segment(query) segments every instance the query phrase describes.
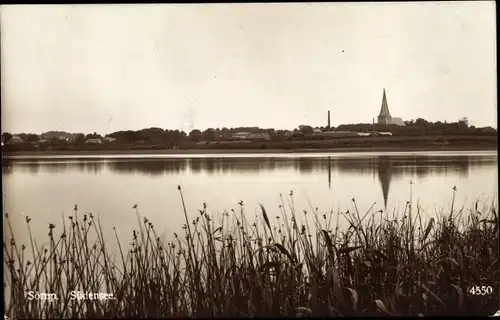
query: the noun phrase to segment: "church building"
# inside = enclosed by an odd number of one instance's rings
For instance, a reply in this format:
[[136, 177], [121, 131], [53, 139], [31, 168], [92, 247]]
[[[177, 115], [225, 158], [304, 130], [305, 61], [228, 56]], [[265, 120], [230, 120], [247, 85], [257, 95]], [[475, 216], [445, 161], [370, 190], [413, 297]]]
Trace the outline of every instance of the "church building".
[[392, 117], [389, 111], [386, 94], [384, 87], [383, 91], [382, 104], [381, 109], [379, 115], [377, 119], [378, 120], [378, 124], [395, 124], [400, 126], [404, 126], [404, 121], [400, 118], [396, 117]]

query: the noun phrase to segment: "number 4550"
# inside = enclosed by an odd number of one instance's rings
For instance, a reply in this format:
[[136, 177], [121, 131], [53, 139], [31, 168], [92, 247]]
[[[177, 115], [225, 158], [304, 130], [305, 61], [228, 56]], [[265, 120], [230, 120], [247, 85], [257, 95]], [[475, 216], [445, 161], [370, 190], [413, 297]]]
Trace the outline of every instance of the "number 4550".
[[490, 286], [474, 286], [469, 289], [469, 293], [473, 295], [489, 295], [493, 293], [493, 288]]

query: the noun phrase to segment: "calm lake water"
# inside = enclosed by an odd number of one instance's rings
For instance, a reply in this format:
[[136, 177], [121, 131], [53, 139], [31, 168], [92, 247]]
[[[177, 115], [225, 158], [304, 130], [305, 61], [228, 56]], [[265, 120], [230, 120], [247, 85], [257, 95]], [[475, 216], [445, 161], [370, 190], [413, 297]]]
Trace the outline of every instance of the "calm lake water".
[[374, 210], [403, 211], [411, 193], [414, 203], [418, 201], [424, 213], [429, 216], [442, 209], [449, 209], [453, 195], [452, 187], [457, 186], [456, 205], [470, 207], [477, 198], [487, 204], [496, 199], [498, 186], [497, 151], [471, 152], [356, 153], [332, 154], [281, 154], [188, 156], [164, 155], [107, 156], [102, 158], [61, 156], [57, 157], [3, 159], [3, 210], [11, 215], [15, 236], [26, 234], [25, 216], [29, 216], [38, 228], [32, 228], [35, 235], [47, 239], [47, 224], [53, 223], [60, 228], [62, 213], [67, 217], [73, 214], [73, 208], [77, 203], [80, 213], [91, 212], [100, 216], [102, 227], [114, 238], [111, 227], [115, 226], [120, 235], [130, 241], [132, 230], [138, 226], [133, 204], [138, 204], [140, 213], [155, 224], [155, 229], [167, 238], [174, 232], [179, 231], [184, 222], [181, 200], [177, 185], [182, 187], [190, 218], [198, 216], [198, 210], [206, 202], [208, 212], [218, 214], [233, 209], [239, 212], [238, 201], [243, 201], [245, 214], [251, 220], [261, 213], [257, 203], [262, 203], [272, 218], [280, 214], [281, 194], [287, 208], [291, 191], [296, 212], [311, 211], [317, 207], [322, 212], [353, 210], [352, 197], [363, 214], [375, 203]]

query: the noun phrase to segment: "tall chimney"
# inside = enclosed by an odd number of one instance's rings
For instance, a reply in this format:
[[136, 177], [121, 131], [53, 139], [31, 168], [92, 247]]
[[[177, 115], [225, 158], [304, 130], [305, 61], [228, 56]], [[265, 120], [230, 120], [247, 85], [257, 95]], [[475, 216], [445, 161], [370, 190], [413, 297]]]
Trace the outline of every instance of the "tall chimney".
[[328, 118], [327, 127], [330, 128], [330, 110], [328, 110]]

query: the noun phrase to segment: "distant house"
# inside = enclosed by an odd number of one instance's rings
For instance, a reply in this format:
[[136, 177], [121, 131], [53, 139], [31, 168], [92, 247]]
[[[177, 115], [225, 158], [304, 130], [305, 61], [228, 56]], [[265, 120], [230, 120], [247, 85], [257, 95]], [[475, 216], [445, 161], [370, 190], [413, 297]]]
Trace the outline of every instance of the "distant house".
[[249, 135], [249, 133], [247, 132], [236, 132], [238, 133], [234, 133], [231, 137], [231, 139], [236, 140], [245, 140]]
[[62, 131], [49, 131], [41, 134], [41, 138], [50, 140], [54, 138], [56, 138], [60, 140], [65, 140], [70, 137], [72, 136], [72, 134]]
[[320, 136], [326, 138], [340, 138], [353, 137], [357, 137], [359, 136], [357, 132], [349, 131], [326, 131], [318, 134]]
[[22, 137], [17, 136], [13, 136], [8, 142], [8, 144], [23, 144], [27, 142], [25, 141], [21, 138]]
[[48, 139], [40, 139], [37, 143], [41, 145], [50, 144], [51, 141]]
[[227, 140], [231, 139], [231, 135], [230, 132], [224, 131], [223, 131], [219, 133], [218, 139], [223, 140]]
[[89, 139], [84, 142], [87, 144], [102, 144], [102, 140], [97, 138], [95, 139]]
[[111, 143], [117, 140], [115, 139], [117, 138], [109, 137], [105, 137], [104, 140], [104, 142]]
[[314, 128], [313, 131], [314, 134], [317, 135], [322, 133], [323, 131], [322, 130], [318, 128]]
[[292, 132], [290, 136], [289, 135], [288, 139], [298, 138], [302, 138], [305, 137], [305, 134], [299, 131], [295, 131], [297, 132]]
[[363, 136], [367, 137], [372, 135], [372, 133], [357, 132], [358, 136]]
[[53, 135], [42, 134], [40, 137], [40, 139], [44, 139], [48, 140], [57, 139], [61, 141], [67, 141], [68, 137], [63, 135], [59, 135], [51, 134]]
[[383, 136], [392, 136], [392, 133], [390, 132], [377, 132], [376, 135]]
[[261, 132], [263, 133], [254, 133], [248, 134], [246, 138], [247, 140], [260, 141], [270, 141], [271, 139], [270, 134], [266, 132]]
[[402, 118], [398, 117], [392, 117], [392, 122], [390, 123], [400, 126], [405, 126], [404, 120]]
[[285, 131], [284, 136], [287, 137], [291, 137], [293, 133], [292, 131], [287, 131], [289, 130]]

